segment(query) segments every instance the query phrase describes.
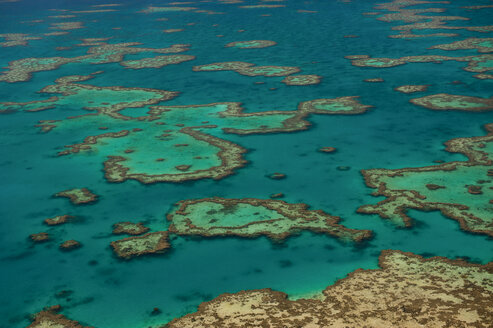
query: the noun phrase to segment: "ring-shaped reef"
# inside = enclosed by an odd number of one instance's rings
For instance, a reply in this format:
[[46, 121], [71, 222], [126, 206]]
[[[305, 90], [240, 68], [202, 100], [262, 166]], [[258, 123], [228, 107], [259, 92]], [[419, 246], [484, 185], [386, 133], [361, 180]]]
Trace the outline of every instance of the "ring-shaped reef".
[[344, 241], [357, 242], [371, 238], [371, 230], [356, 230], [347, 228], [339, 224], [340, 217], [332, 216], [320, 210], [308, 210], [307, 204], [291, 204], [280, 200], [247, 198], [239, 199], [228, 199], [215, 197], [202, 199], [181, 201], [168, 213], [167, 218], [170, 223], [169, 232], [180, 235], [190, 235], [206, 237], [231, 236], [253, 238], [263, 235], [275, 241], [281, 241], [290, 236], [304, 230], [331, 235]]
[[468, 96], [447, 94], [441, 93], [443, 94], [435, 94], [409, 100], [411, 103], [434, 110], [456, 110], [474, 112], [493, 111], [493, 97], [489, 98], [484, 98]]
[[411, 227], [413, 223], [411, 218], [406, 214], [409, 209], [428, 211], [438, 210], [446, 217], [457, 220], [463, 230], [475, 233], [493, 236], [493, 123], [485, 126], [488, 134], [484, 136], [452, 139], [446, 142], [446, 151], [466, 155], [468, 161], [456, 161], [431, 166], [395, 169], [376, 169], [362, 170], [362, 174], [368, 187], [376, 189], [373, 195], [386, 197], [375, 205], [365, 205], [358, 208], [357, 213], [376, 214], [401, 226]]
[[97, 87], [80, 83], [92, 76], [70, 76], [57, 79], [55, 85], [45, 87], [41, 92], [56, 95], [44, 100], [39, 100], [23, 103], [2, 103], [0, 108], [5, 111], [22, 109], [33, 111], [49, 108], [61, 107], [73, 104], [95, 112], [60, 120], [43, 120], [38, 126], [43, 132], [58, 131], [80, 131], [89, 135], [79, 143], [68, 145], [58, 155], [76, 155], [80, 153], [90, 154], [104, 162], [104, 170], [106, 179], [111, 182], [122, 182], [128, 179], [134, 179], [144, 183], [167, 182], [180, 182], [207, 178], [220, 179], [232, 174], [247, 163], [242, 157], [246, 151], [243, 147], [227, 140], [227, 134], [257, 134], [291, 132], [308, 129], [310, 123], [304, 119], [313, 114], [340, 115], [364, 113], [370, 106], [361, 104], [356, 97], [342, 97], [331, 99], [318, 99], [299, 103], [298, 110], [244, 113], [240, 103], [231, 102], [184, 106], [150, 106], [146, 115], [135, 117], [122, 114], [122, 110], [137, 107], [143, 107], [173, 98], [177, 93], [162, 90], [150, 89], [114, 87]]

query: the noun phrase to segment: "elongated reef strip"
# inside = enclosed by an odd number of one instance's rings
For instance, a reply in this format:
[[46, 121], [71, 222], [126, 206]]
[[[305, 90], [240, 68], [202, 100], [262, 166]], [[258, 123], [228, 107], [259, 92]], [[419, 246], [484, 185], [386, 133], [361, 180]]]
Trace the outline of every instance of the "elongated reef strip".
[[348, 242], [357, 242], [371, 238], [371, 231], [350, 229], [339, 224], [340, 218], [328, 214], [320, 210], [308, 210], [307, 204], [291, 204], [281, 200], [248, 198], [240, 199], [230, 199], [216, 197], [194, 200], [186, 200], [178, 202], [166, 218], [170, 221], [169, 232], [180, 235], [194, 235], [206, 237], [223, 236], [232, 236], [252, 238], [264, 235], [275, 241], [282, 241], [291, 235], [296, 234], [304, 230], [327, 234]]

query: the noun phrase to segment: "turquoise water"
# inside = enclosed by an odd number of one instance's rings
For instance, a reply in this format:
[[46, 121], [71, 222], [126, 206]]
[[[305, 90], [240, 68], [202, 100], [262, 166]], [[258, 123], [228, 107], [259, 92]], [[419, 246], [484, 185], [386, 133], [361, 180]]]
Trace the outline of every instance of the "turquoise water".
[[[274, 110], [294, 110], [300, 101], [358, 95], [360, 103], [375, 106], [362, 115], [311, 115], [311, 128], [300, 132], [242, 136], [222, 133], [218, 135], [247, 149], [248, 164], [229, 177], [216, 181], [208, 179], [179, 184], [161, 183], [145, 185], [133, 180], [115, 184], [105, 181], [101, 155], [55, 156], [65, 145], [81, 142], [88, 132], [85, 127], [41, 133], [34, 126], [39, 120], [58, 119], [88, 113], [76, 104], [34, 113], [20, 112], [0, 115], [0, 215], [0, 267], [0, 327], [26, 327], [29, 315], [48, 305], [62, 304], [66, 316], [99, 328], [157, 326], [196, 309], [197, 305], [224, 292], [270, 287], [296, 297], [319, 291], [358, 268], [376, 268], [380, 250], [391, 248], [430, 256], [465, 257], [480, 264], [493, 260], [493, 244], [490, 238], [461, 231], [458, 223], [435, 212], [409, 211], [416, 224], [412, 229], [399, 229], [377, 216], [356, 214], [358, 206], [377, 203], [359, 172], [363, 169], [431, 166], [435, 160], [465, 160], [464, 156], [444, 151], [443, 142], [452, 138], [484, 135], [483, 125], [493, 121], [492, 112], [476, 113], [431, 110], [408, 103], [411, 98], [440, 93], [485, 97], [493, 96], [493, 81], [476, 79], [458, 62], [408, 64], [384, 69], [353, 67], [344, 56], [361, 54], [391, 58], [428, 54], [463, 56], [478, 54], [475, 49], [454, 51], [426, 50], [431, 46], [472, 37], [491, 37], [491, 33], [454, 30], [458, 37], [407, 39], [388, 38], [397, 22], [387, 23], [363, 14], [382, 1], [313, 1], [310, 5], [288, 0], [285, 8], [243, 10], [232, 4], [197, 3], [193, 6], [226, 13], [220, 16], [189, 12], [138, 14], [150, 1], [124, 1], [116, 12], [80, 14], [65, 21], [83, 21], [85, 29], [69, 30], [70, 34], [28, 41], [28, 46], [0, 48], [0, 66], [7, 66], [10, 61], [26, 57], [81, 56], [88, 48], [76, 46], [81, 38], [114, 37], [107, 42], [142, 42], [142, 47], [161, 48], [176, 44], [191, 44], [190, 51], [182, 53], [196, 56], [195, 60], [157, 69], [128, 70], [117, 63], [97, 65], [70, 63], [55, 70], [35, 73], [29, 82], [0, 83], [1, 102], [47, 99], [36, 92], [63, 76], [105, 71], [86, 83], [93, 85], [154, 88], [181, 92], [163, 105], [192, 105], [219, 102], [241, 102], [247, 113]], [[291, 237], [279, 246], [262, 237], [257, 239], [219, 238], [208, 239], [172, 237], [172, 250], [162, 255], [122, 261], [114, 256], [108, 243], [121, 237], [111, 235], [112, 224], [122, 221], [143, 221], [153, 231], [167, 230], [166, 213], [179, 200], [217, 196], [229, 198], [265, 198], [282, 191], [288, 203], [302, 202], [342, 218], [341, 223], [350, 228], [374, 230], [374, 238], [363, 245], [344, 244], [328, 236], [306, 233]], [[88, 10], [97, 1], [23, 1], [0, 4], [0, 33], [28, 33], [35, 36], [50, 32], [48, 16], [62, 14], [47, 9]], [[242, 61], [259, 65], [298, 66], [304, 73], [324, 76], [319, 86], [288, 86], [280, 82], [284, 77], [250, 77], [231, 72], [192, 72], [193, 66], [226, 61]], [[456, 21], [448, 24], [471, 26], [492, 24], [493, 9], [467, 11], [459, 7], [472, 4], [466, 0], [432, 6], [447, 8], [447, 14], [470, 17], [471, 21]], [[57, 191], [86, 186], [101, 197], [95, 205], [73, 206], [64, 198], [51, 198]], [[223, 48], [229, 41], [274, 40], [278, 45], [261, 49]], [[76, 222], [50, 228], [42, 224], [45, 218], [65, 213], [79, 216]], [[432, 84], [426, 92], [407, 95], [392, 90], [404, 84]], [[55, 240], [45, 244], [32, 245], [27, 238], [32, 233], [48, 231]], [[72, 252], [59, 252], [58, 244], [67, 239], [78, 239], [84, 247]], [[143, 115], [149, 108], [125, 109], [125, 115]], [[288, 175], [284, 180], [272, 180], [265, 177], [275, 171]], [[316, 151], [323, 146], [337, 147], [337, 152], [330, 155]], [[128, 60], [159, 55], [147, 52], [124, 57]], [[54, 296], [60, 290], [74, 291], [67, 299]], [[161, 33], [162, 29], [185, 28], [181, 33]], [[384, 78], [384, 83], [364, 83], [366, 78]], [[149, 316], [155, 306], [164, 312], [157, 316]], [[33, 24], [20, 23], [38, 18], [45, 22]], [[298, 9], [315, 10], [319, 13], [297, 13]], [[73, 48], [62, 51], [54, 50], [61, 45]], [[350, 170], [340, 171], [337, 166], [349, 166]], [[486, 1], [476, 0], [474, 4], [490, 4]], [[359, 38], [342, 38], [355, 33]], [[169, 21], [155, 21], [164, 16]]]

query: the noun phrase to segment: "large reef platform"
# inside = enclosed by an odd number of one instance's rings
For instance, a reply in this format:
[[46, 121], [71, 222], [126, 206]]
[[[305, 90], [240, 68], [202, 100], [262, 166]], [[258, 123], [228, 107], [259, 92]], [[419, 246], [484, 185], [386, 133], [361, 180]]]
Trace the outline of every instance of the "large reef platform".
[[169, 232], [180, 235], [193, 235], [205, 237], [224, 236], [232, 236], [253, 238], [263, 235], [275, 241], [281, 241], [291, 235], [306, 230], [318, 233], [328, 234], [345, 241], [357, 242], [371, 238], [372, 234], [370, 230], [358, 230], [346, 228], [338, 223], [340, 218], [328, 214], [320, 210], [308, 210], [307, 204], [290, 204], [281, 200], [245, 198], [241, 199], [227, 199], [217, 197], [193, 200], [180, 201], [166, 217], [170, 223]]
[[379, 260], [381, 269], [369, 270], [358, 269], [323, 291], [323, 295], [317, 299], [301, 299], [293, 301], [288, 299], [285, 293], [266, 289], [242, 291], [232, 294], [223, 294], [212, 300], [201, 304], [198, 311], [173, 320], [162, 328], [200, 328], [204, 327], [227, 328], [259, 327], [282, 328], [308, 327], [313, 328], [340, 327], [466, 327], [489, 327], [493, 311], [490, 305], [493, 301], [493, 262], [486, 265], [477, 265], [458, 260], [453, 261], [445, 258], [437, 257], [426, 259], [414, 254], [391, 250], [383, 250]]
[[[424, 258], [416, 254], [394, 250], [383, 250], [379, 258], [379, 269], [359, 269], [348, 274], [348, 276], [327, 287], [319, 297], [290, 300], [285, 293], [268, 289], [248, 290], [220, 295], [214, 299], [200, 304], [197, 311], [175, 319], [160, 328], [241, 328], [254, 327], [287, 328], [366, 327], [370, 328], [393, 327], [471, 327], [486, 328], [490, 326], [493, 310], [490, 306], [493, 302], [493, 262], [482, 265], [469, 263], [463, 260], [452, 260], [441, 257]], [[41, 312], [35, 315], [35, 321], [27, 328], [85, 328], [77, 322], [70, 320], [60, 314], [55, 313], [60, 309], [56, 307]]]
[[462, 229], [471, 232], [493, 236], [493, 123], [485, 126], [487, 132], [486, 136], [453, 139], [445, 143], [447, 151], [466, 155], [468, 161], [455, 161], [431, 166], [395, 169], [371, 169], [362, 171], [367, 186], [378, 190], [373, 195], [387, 197], [375, 205], [364, 205], [358, 209], [358, 213], [376, 214], [399, 225], [408, 227], [412, 226], [412, 220], [406, 213], [408, 209], [415, 209], [425, 211], [439, 210], [445, 216], [458, 221]]
[[[47, 86], [40, 91], [44, 94], [56, 94], [46, 99], [15, 103], [11, 102], [0, 103], [0, 111], [6, 112], [19, 110], [36, 111], [54, 108], [63, 109], [73, 103], [93, 113], [82, 115], [72, 116], [62, 120], [43, 120], [37, 125], [43, 132], [60, 131], [80, 131], [88, 135], [81, 142], [65, 146], [64, 150], [58, 152], [59, 156], [85, 153], [105, 156], [104, 169], [106, 179], [111, 182], [123, 182], [129, 179], [137, 180], [143, 183], [172, 182], [176, 183], [207, 178], [221, 179], [234, 173], [238, 169], [247, 164], [242, 155], [247, 151], [239, 145], [227, 140], [227, 134], [237, 134], [241, 135], [292, 132], [308, 129], [311, 124], [305, 119], [312, 114], [333, 115], [351, 115], [365, 113], [371, 106], [361, 104], [356, 96], [310, 100], [299, 103], [298, 109], [285, 111], [273, 110], [248, 113], [244, 113], [240, 102], [227, 102], [199, 105], [177, 106], [165, 106], [158, 103], [174, 98], [178, 93], [156, 89], [131, 88], [117, 87], [97, 87], [82, 82], [94, 78], [95, 74], [84, 76], [68, 76], [57, 79], [55, 84]], [[144, 107], [148, 109], [147, 114], [137, 117], [131, 115], [130, 108]]]

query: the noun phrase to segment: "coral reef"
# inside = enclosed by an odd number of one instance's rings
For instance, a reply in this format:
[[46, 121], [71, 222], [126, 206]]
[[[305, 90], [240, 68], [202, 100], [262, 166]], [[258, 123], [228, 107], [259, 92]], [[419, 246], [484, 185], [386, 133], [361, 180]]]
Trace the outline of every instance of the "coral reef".
[[319, 210], [308, 210], [307, 204], [291, 204], [280, 200], [247, 198], [241, 199], [228, 199], [215, 197], [195, 200], [187, 200], [179, 202], [167, 216], [168, 221], [170, 221], [169, 232], [180, 235], [196, 235], [205, 237], [222, 236], [235, 236], [252, 238], [264, 235], [276, 241], [281, 241], [291, 235], [304, 230], [331, 235], [345, 241], [361, 241], [371, 237], [371, 231], [349, 229], [339, 224], [340, 218], [328, 214]]
[[[412, 220], [406, 213], [408, 209], [415, 209], [425, 211], [439, 210], [445, 216], [458, 221], [462, 229], [471, 232], [493, 236], [493, 208], [489, 203], [493, 196], [493, 181], [489, 178], [489, 171], [493, 163], [493, 123], [485, 126], [488, 133], [486, 136], [452, 139], [446, 143], [446, 151], [463, 154], [469, 159], [465, 161], [458, 161], [423, 167], [395, 169], [373, 169], [361, 171], [368, 187], [377, 189], [373, 195], [387, 198], [374, 205], [364, 205], [358, 209], [358, 213], [376, 214], [401, 226], [412, 226]], [[471, 187], [481, 180], [483, 192], [478, 193], [477, 188]], [[445, 187], [436, 189], [434, 185]]]
[[57, 193], [53, 196], [58, 197], [62, 197], [69, 198], [72, 204], [77, 205], [94, 203], [98, 200], [98, 196], [90, 191], [89, 189], [85, 188], [75, 188], [73, 189], [65, 190]]
[[268, 289], [242, 291], [232, 294], [223, 294], [212, 300], [201, 304], [198, 311], [173, 320], [165, 326], [168, 328], [237, 327], [295, 328], [300, 327], [322, 328], [329, 327], [452, 327], [489, 327], [493, 311], [490, 305], [493, 301], [493, 261], [486, 265], [471, 264], [460, 260], [451, 260], [439, 257], [426, 259], [414, 254], [391, 250], [383, 250], [379, 259], [380, 269], [370, 270], [359, 269], [325, 289], [320, 299], [301, 299], [293, 301], [288, 299], [286, 294]]
[[140, 236], [130, 237], [111, 242], [111, 246], [118, 257], [126, 260], [143, 255], [162, 253], [170, 247], [168, 240], [168, 232], [153, 232]]

